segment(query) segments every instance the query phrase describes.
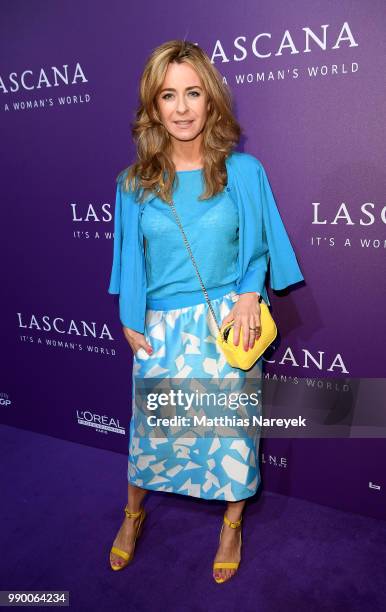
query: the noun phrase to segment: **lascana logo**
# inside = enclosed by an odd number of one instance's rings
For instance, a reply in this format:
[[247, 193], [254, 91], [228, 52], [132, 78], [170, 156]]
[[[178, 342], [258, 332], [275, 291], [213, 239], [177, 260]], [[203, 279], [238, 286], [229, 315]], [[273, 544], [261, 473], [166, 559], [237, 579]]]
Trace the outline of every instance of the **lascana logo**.
[[7, 393], [3, 392], [0, 392], [0, 406], [2, 406], [7, 407], [11, 405], [11, 401]]
[[324, 24], [319, 27], [319, 31], [315, 31], [309, 27], [305, 27], [301, 28], [301, 48], [296, 45], [295, 40], [299, 40], [299, 34], [293, 34], [287, 29], [281, 36], [281, 38], [273, 38], [272, 34], [268, 32], [262, 32], [256, 35], [250, 40], [245, 36], [238, 36], [233, 42], [235, 51], [232, 56], [227, 52], [220, 40], [217, 40], [211, 58], [212, 63], [218, 59], [221, 63], [240, 62], [247, 60], [251, 52], [254, 57], [261, 59], [269, 59], [273, 55], [279, 57], [303, 53], [310, 53], [316, 49], [323, 51], [359, 46], [355, 40], [348, 23], [344, 22], [339, 31], [332, 31], [329, 24]]
[[36, 70], [27, 69], [19, 74], [15, 72], [10, 73], [5, 79], [0, 74], [0, 90], [5, 94], [18, 92], [21, 90], [32, 91], [37, 89], [76, 85], [80, 83], [87, 83], [88, 81], [79, 62], [75, 66], [63, 65], [60, 68], [53, 66], [48, 69], [41, 68]]
[[[318, 235], [311, 236], [311, 245], [317, 248], [330, 247], [357, 248], [371, 250], [379, 250], [383, 253], [386, 246], [386, 240], [382, 234], [386, 220], [386, 206], [377, 205], [372, 202], [367, 202], [360, 205], [351, 205], [343, 202], [332, 209], [330, 205], [328, 211], [318, 202], [312, 202], [313, 210], [312, 224], [316, 229]], [[380, 234], [374, 235], [377, 230]]]
[[19, 311], [17, 314], [20, 328], [39, 331], [54, 332], [64, 335], [89, 337], [113, 340], [107, 324], [99, 325], [94, 321], [88, 322], [81, 320], [77, 322], [72, 319], [68, 321], [61, 317], [52, 317], [45, 315], [40, 317], [33, 314], [29, 316], [22, 315]]
[[81, 411], [76, 410], [76, 414], [77, 420], [79, 425], [90, 427], [101, 433], [115, 433], [125, 435], [125, 428], [121, 426], [118, 419], [104, 415], [100, 415], [87, 410]]
[[373, 202], [367, 202], [363, 204], [359, 208], [348, 205], [344, 202], [337, 206], [335, 212], [327, 218], [327, 214], [318, 208], [322, 206], [320, 202], [313, 202], [313, 219], [312, 224], [317, 225], [342, 225], [349, 226], [360, 225], [365, 227], [373, 225], [379, 220], [381, 223], [386, 224], [386, 206], [380, 207], [378, 208]]
[[68, 319], [58, 316], [52, 316], [46, 315], [38, 316], [34, 314], [28, 315], [24, 313], [18, 312], [18, 330], [20, 342], [38, 346], [44, 346], [48, 349], [65, 350], [97, 355], [104, 358], [115, 357], [117, 353], [113, 337], [107, 324], [91, 321]]
[[111, 210], [111, 203], [105, 203], [98, 205], [89, 204], [86, 206], [82, 206], [75, 203], [71, 203], [70, 205], [72, 209], [72, 218], [73, 222], [88, 222], [86, 223], [101, 222], [107, 223], [113, 220], [113, 216]]
[[278, 365], [289, 366], [296, 368], [300, 368], [299, 377], [305, 376], [305, 370], [314, 369], [315, 371], [345, 374], [349, 374], [349, 371], [340, 353], [329, 355], [324, 351], [314, 351], [315, 354], [306, 348], [299, 349], [299, 354], [289, 346], [282, 349], [275, 359], [271, 359], [268, 357], [263, 357], [265, 362]]
[[112, 211], [112, 207], [110, 203], [81, 205], [73, 202], [70, 205], [72, 210], [73, 234], [73, 238], [77, 239], [110, 240], [114, 237], [113, 231], [109, 229], [104, 230], [105, 225], [102, 226], [101, 224], [111, 223], [113, 218]]

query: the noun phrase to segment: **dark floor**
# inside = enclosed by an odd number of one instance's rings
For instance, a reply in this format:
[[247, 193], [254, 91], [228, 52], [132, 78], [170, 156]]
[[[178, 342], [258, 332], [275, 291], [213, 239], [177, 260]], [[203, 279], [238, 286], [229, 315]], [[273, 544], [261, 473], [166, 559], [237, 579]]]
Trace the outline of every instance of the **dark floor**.
[[386, 522], [336, 510], [305, 501], [266, 492], [248, 502], [244, 515], [242, 561], [237, 576], [224, 585], [213, 582], [211, 568], [217, 545], [225, 503], [208, 501], [168, 493], [150, 492], [146, 499], [147, 517], [132, 564], [122, 572], [112, 572], [108, 563], [109, 549], [122, 520], [127, 491], [126, 478], [127, 458], [122, 455], [6, 426], [0, 426], [2, 476], [0, 590], [70, 590], [70, 608], [77, 611], [186, 611], [295, 612], [328, 611], [373, 612], [386, 610]]

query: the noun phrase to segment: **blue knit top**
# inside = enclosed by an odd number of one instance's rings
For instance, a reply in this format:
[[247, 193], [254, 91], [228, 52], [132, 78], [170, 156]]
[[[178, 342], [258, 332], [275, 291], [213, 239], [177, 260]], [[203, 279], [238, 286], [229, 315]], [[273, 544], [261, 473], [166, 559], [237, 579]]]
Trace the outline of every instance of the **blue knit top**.
[[[236, 282], [238, 271], [239, 231], [238, 211], [226, 188], [208, 200], [198, 200], [199, 195], [204, 191], [203, 169], [177, 171], [173, 201], [190, 246], [209, 298], [214, 299], [236, 289]], [[177, 308], [205, 302], [205, 297], [180, 229], [170, 206], [157, 196], [146, 204], [143, 210], [140, 221], [146, 242], [145, 262], [146, 266], [147, 287], [146, 304], [148, 308], [155, 309]]]

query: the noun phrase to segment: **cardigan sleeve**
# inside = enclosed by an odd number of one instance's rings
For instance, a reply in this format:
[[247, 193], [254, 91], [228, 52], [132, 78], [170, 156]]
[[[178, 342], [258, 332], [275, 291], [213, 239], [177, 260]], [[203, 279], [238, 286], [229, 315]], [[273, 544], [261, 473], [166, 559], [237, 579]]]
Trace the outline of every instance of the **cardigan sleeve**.
[[[265, 169], [260, 161], [254, 158], [254, 164], [252, 192], [252, 208], [250, 220], [253, 226], [249, 231], [249, 248], [246, 249], [249, 259], [245, 274], [240, 284], [239, 293], [256, 291], [264, 295], [265, 279], [269, 264], [270, 270], [270, 285], [272, 289], [279, 290], [305, 279], [298, 264], [294, 250], [276, 204]], [[251, 239], [251, 231], [255, 233]]]
[[123, 191], [124, 176], [122, 174], [117, 181], [114, 216], [114, 231], [113, 258], [108, 293], [119, 294], [119, 311], [121, 324], [140, 333], [144, 333], [146, 308], [146, 274], [142, 238], [139, 223], [140, 206], [137, 201], [135, 192]]
[[123, 236], [122, 215], [122, 203], [121, 184], [121, 180], [119, 180], [116, 187], [115, 205], [114, 212], [114, 229], [113, 252], [113, 259], [110, 277], [110, 281], [108, 289], [108, 293], [113, 294], [120, 294], [121, 258]]

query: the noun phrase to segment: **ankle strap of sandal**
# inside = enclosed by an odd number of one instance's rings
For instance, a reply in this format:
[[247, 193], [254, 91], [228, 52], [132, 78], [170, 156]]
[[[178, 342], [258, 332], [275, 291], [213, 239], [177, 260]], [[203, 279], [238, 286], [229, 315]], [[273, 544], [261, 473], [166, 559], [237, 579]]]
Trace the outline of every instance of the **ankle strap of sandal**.
[[242, 517], [237, 521], [234, 522], [230, 521], [226, 515], [224, 515], [223, 519], [226, 524], [232, 528], [236, 528], [240, 526], [242, 521]]
[[143, 511], [143, 508], [137, 512], [131, 512], [129, 511], [127, 505], [124, 510], [125, 513], [128, 518], [135, 518], [141, 515]]

